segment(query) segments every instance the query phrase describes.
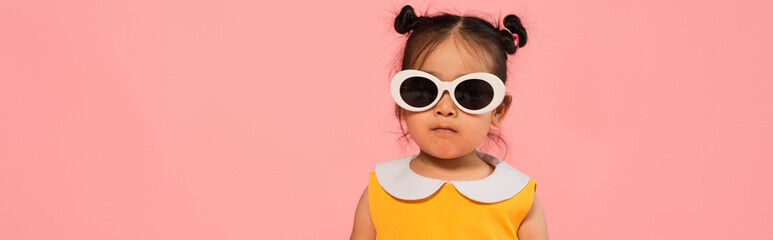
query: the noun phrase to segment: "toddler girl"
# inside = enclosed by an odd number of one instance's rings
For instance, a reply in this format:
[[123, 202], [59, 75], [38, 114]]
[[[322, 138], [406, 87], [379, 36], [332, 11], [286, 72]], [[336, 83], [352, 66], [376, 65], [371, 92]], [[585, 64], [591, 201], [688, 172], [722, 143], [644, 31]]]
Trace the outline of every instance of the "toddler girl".
[[476, 150], [486, 136], [499, 136], [489, 131], [491, 126], [499, 127], [511, 104], [512, 95], [504, 90], [507, 77], [507, 55], [516, 53], [527, 41], [526, 32], [517, 16], [509, 15], [504, 18], [504, 28], [499, 29], [488, 22], [476, 17], [445, 14], [428, 17], [417, 17], [411, 6], [404, 6], [395, 20], [394, 27], [397, 32], [408, 36], [402, 59], [402, 71], [395, 74], [390, 83], [390, 91], [396, 104], [396, 115], [408, 128], [403, 137], [410, 136], [420, 148], [420, 152], [416, 155], [378, 163], [370, 174], [368, 186], [363, 193], [356, 209], [352, 239], [548, 239], [544, 212], [535, 192], [537, 182], [495, 156]]

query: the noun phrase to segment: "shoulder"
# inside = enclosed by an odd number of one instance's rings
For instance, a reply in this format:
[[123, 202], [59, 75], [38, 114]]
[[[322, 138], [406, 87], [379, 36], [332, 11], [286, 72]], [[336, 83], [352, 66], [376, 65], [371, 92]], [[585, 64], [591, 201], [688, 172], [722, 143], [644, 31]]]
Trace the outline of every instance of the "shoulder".
[[375, 239], [375, 228], [371, 218], [368, 195], [368, 187], [366, 187], [362, 193], [360, 199], [356, 208], [355, 213], [353, 228], [350, 239]]
[[364, 206], [362, 207], [368, 208], [368, 203], [369, 193], [368, 195], [369, 186], [366, 186], [361, 195], [358, 204], [358, 211], [360, 208], [359, 206]]
[[536, 193], [535, 192], [531, 206], [528, 212], [521, 223], [518, 230], [518, 235], [519, 239], [548, 239], [548, 233], [546, 221], [546, 218], [543, 207]]

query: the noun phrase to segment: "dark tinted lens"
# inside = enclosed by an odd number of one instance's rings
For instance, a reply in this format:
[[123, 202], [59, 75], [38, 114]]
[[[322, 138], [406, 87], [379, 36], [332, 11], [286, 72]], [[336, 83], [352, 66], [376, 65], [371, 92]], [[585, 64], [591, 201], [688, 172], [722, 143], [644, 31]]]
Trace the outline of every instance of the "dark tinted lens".
[[435, 84], [430, 80], [426, 78], [422, 77], [411, 77], [402, 82], [400, 89], [400, 95], [405, 102], [409, 105], [417, 108], [424, 107], [430, 104], [434, 101], [437, 96], [438, 90]]
[[454, 92], [456, 99], [459, 104], [465, 108], [472, 110], [478, 110], [483, 108], [487, 106], [492, 100], [494, 95], [494, 91], [492, 86], [487, 82], [482, 80], [476, 79], [471, 79], [464, 81], [457, 86]]

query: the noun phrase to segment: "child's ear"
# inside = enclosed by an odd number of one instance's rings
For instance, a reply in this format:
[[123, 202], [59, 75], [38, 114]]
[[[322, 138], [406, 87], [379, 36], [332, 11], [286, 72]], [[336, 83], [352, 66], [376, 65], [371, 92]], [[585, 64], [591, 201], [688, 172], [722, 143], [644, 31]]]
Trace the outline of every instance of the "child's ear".
[[494, 111], [492, 121], [492, 125], [496, 127], [499, 127], [502, 123], [509, 109], [512, 102], [512, 97], [510, 93], [506, 92], [503, 100], [501, 104]]

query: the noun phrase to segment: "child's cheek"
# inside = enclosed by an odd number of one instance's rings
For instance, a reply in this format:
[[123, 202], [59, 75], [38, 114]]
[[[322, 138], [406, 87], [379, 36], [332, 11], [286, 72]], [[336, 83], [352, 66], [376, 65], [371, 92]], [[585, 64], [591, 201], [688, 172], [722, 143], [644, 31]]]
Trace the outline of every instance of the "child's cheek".
[[490, 129], [490, 125], [491, 119], [488, 117], [479, 116], [474, 118], [468, 119], [471, 120], [465, 123], [467, 130], [465, 138], [470, 140], [469, 144], [475, 145], [476, 147], [483, 142], [488, 133]]

